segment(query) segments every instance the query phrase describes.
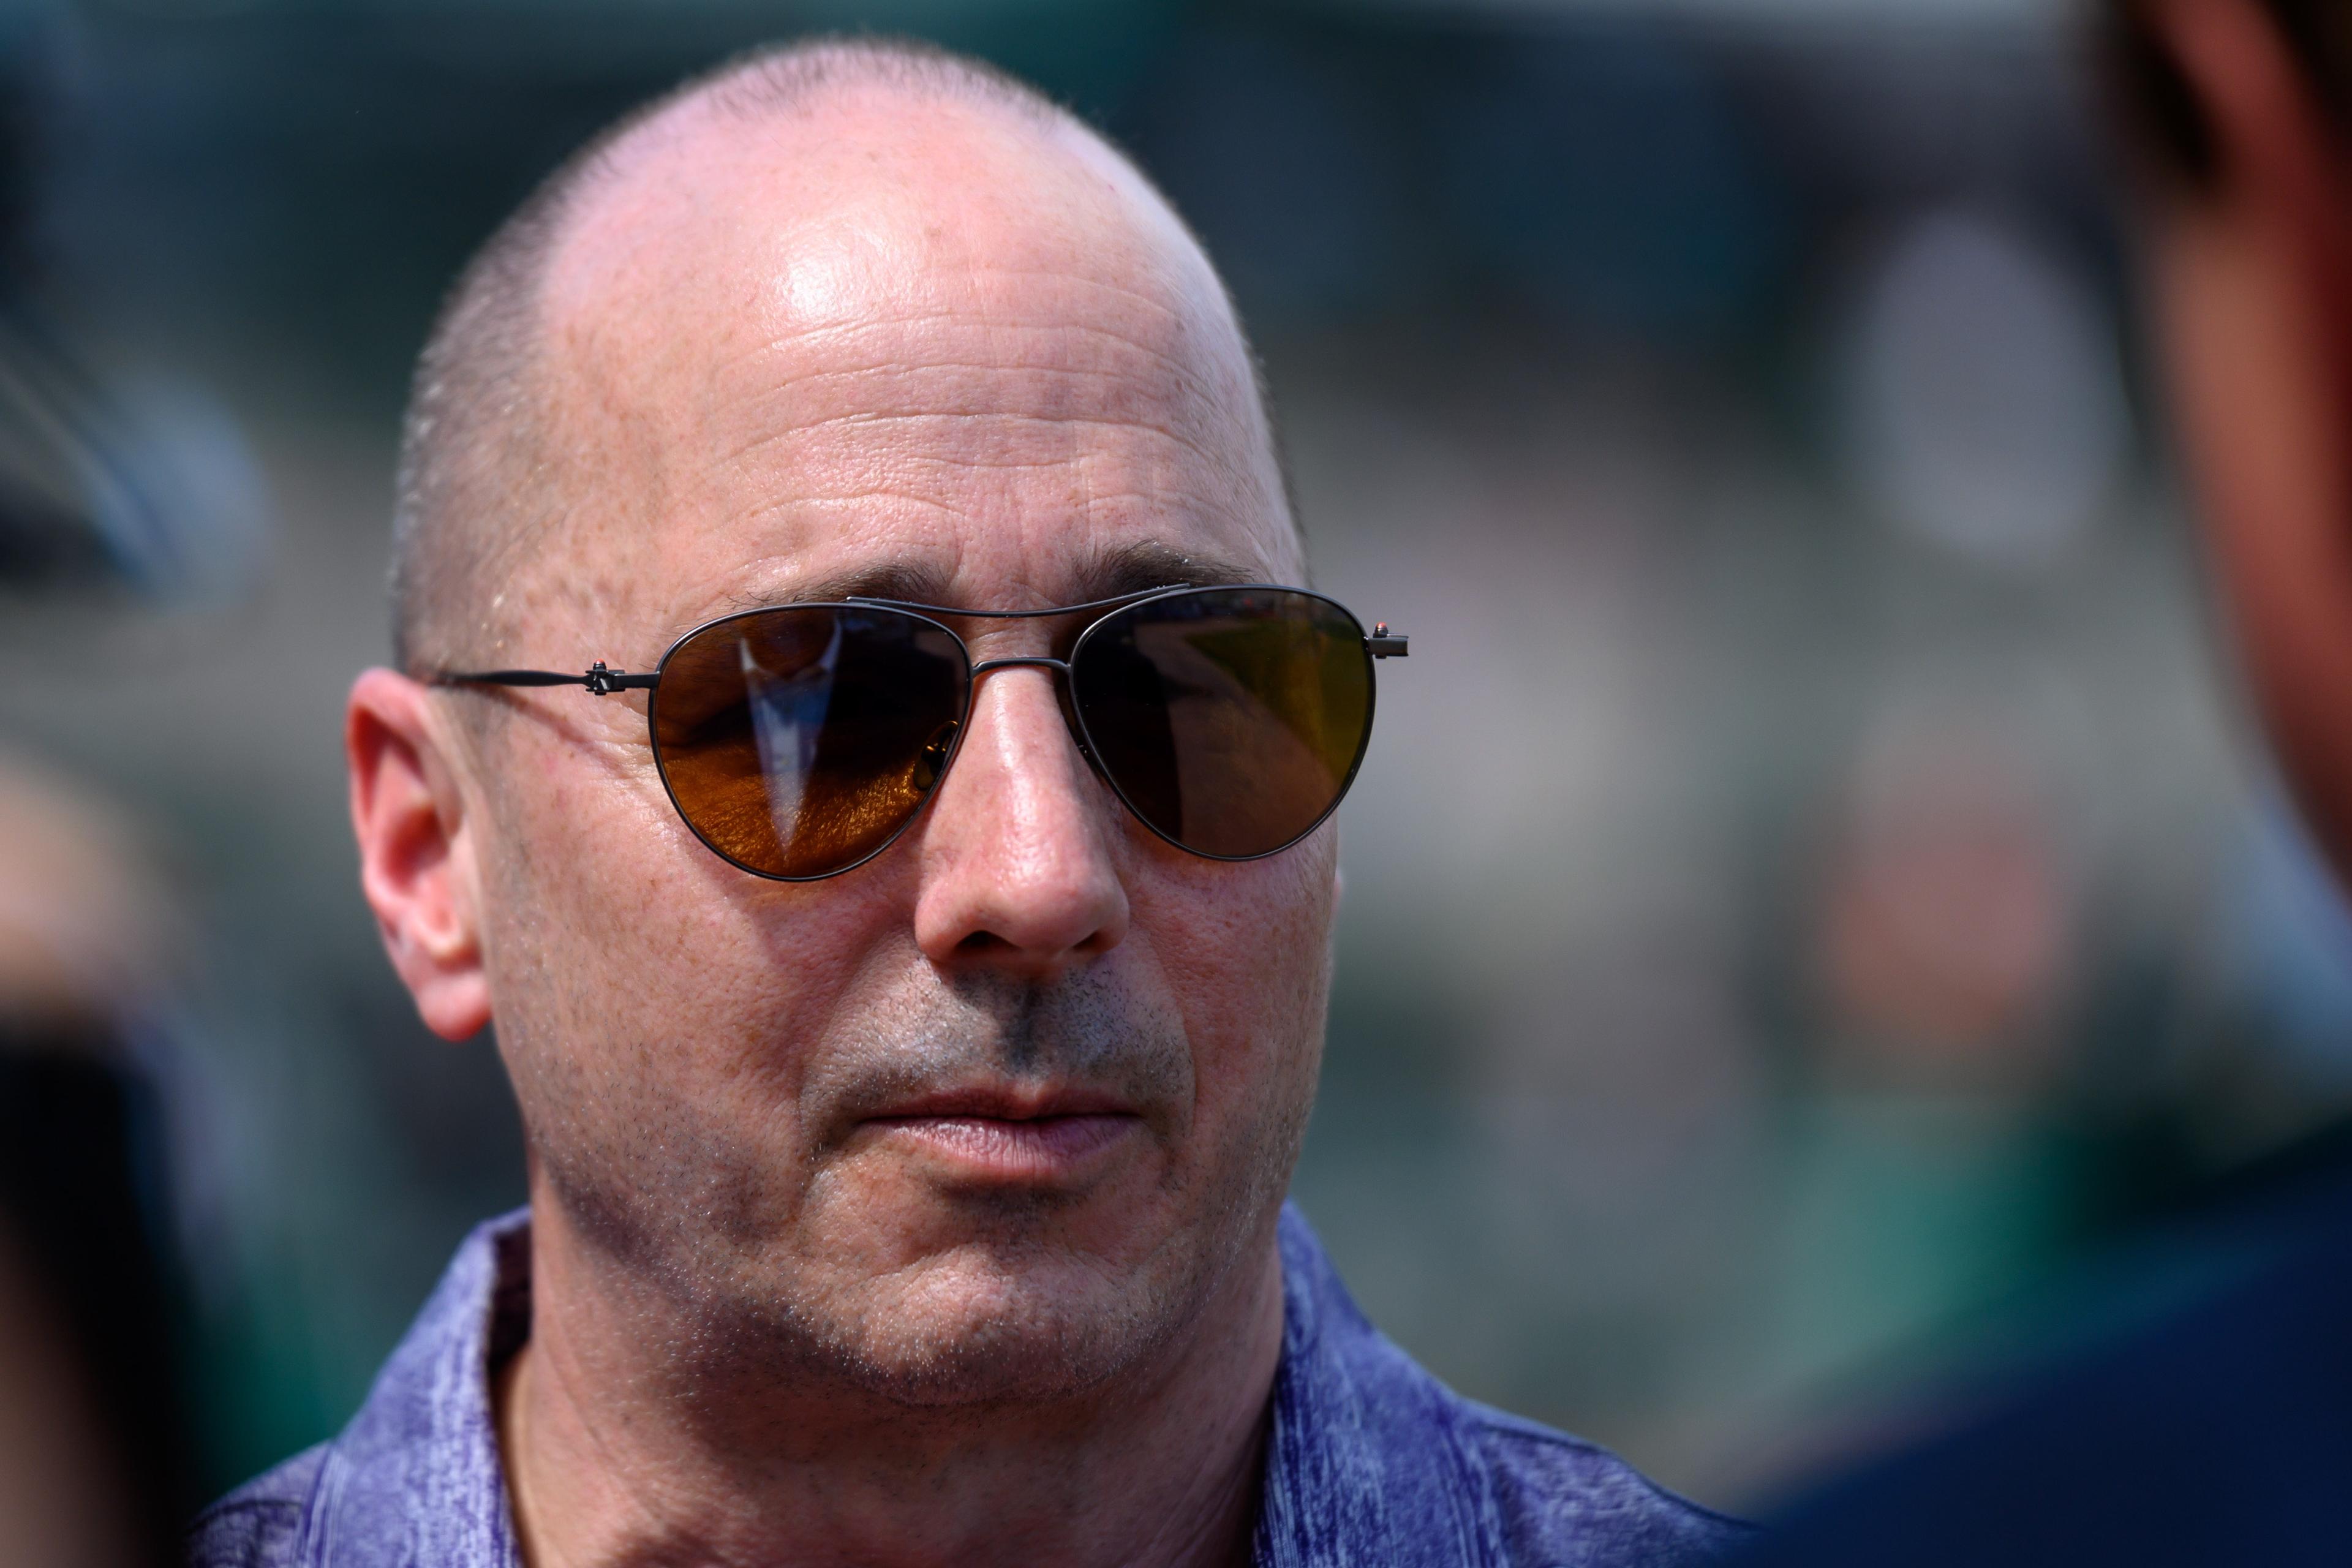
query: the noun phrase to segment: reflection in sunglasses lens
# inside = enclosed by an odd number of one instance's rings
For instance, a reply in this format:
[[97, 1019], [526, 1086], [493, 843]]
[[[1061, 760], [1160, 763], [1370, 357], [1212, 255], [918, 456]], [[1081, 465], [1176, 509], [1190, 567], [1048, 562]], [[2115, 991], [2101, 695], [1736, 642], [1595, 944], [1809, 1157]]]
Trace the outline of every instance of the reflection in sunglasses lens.
[[1184, 848], [1213, 857], [1250, 858], [1284, 848], [1315, 827], [1344, 795], [1369, 740], [1374, 683], [1361, 627], [1347, 611], [1318, 596], [1289, 589], [1213, 589], [1168, 596], [1116, 612], [1084, 637], [1072, 671], [1073, 700], [1102, 770], [1143, 822]]
[[961, 645], [945, 628], [919, 616], [887, 609], [816, 605], [760, 611], [721, 621], [688, 637], [665, 660], [652, 710], [657, 761], [680, 815], [711, 847], [745, 868], [776, 877], [810, 879], [843, 870], [878, 851], [910, 820], [937, 783], [962, 708], [970, 674]]
[[[965, 648], [947, 628], [919, 615], [881, 607], [818, 605], [761, 610], [723, 620], [688, 636], [665, 659], [652, 708], [656, 762], [681, 816], [707, 844], [740, 867], [772, 877], [809, 879], [845, 870], [881, 850], [912, 819], [946, 772], [971, 681]], [[1316, 826], [1345, 794], [1369, 739], [1374, 686], [1361, 626], [1340, 606], [1302, 591], [1245, 587], [1178, 593], [1112, 612], [1080, 639], [1071, 670], [1071, 701], [1101, 771], [1144, 824], [1182, 847], [1209, 857], [1252, 858], [1283, 849]]]

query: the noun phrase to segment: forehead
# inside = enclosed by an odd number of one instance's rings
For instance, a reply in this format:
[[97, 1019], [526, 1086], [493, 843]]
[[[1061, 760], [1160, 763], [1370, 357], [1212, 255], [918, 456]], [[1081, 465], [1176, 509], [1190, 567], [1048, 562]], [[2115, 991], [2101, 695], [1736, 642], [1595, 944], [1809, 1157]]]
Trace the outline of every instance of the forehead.
[[566, 600], [674, 627], [729, 604], [791, 596], [801, 584], [878, 570], [929, 583], [947, 600], [1011, 605], [1090, 597], [1089, 570], [1149, 547], [1290, 579], [1300, 570], [1244, 348], [1207, 260], [1131, 171], [1087, 137], [998, 111], [878, 96], [799, 116], [689, 116], [627, 151], [558, 247], [546, 291], [550, 395], [573, 507]]

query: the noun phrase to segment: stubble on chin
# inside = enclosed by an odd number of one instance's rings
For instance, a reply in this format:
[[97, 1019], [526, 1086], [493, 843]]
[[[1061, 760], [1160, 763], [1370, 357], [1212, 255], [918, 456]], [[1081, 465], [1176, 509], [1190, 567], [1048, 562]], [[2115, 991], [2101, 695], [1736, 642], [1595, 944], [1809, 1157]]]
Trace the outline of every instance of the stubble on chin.
[[[1082, 972], [1047, 988], [985, 977], [914, 981], [812, 1051], [792, 1097], [799, 1146], [787, 1154], [761, 1134], [774, 1124], [698, 1115], [691, 1094], [633, 1115], [619, 1104], [561, 1104], [532, 1133], [544, 1190], [589, 1244], [615, 1296], [630, 1302], [641, 1342], [683, 1387], [743, 1393], [817, 1380], [911, 1407], [981, 1406], [1073, 1398], [1110, 1381], [1181, 1335], [1261, 1242], [1296, 1159], [1314, 1080], [1313, 1041], [1302, 1040], [1245, 1113], [1213, 1130], [1194, 1126], [1193, 1056], [1174, 1012], [1141, 1005], [1102, 976]], [[1155, 1178], [1117, 1181], [1107, 1194], [997, 1192], [913, 1194], [904, 1173], [881, 1190], [914, 1209], [892, 1214], [843, 1149], [847, 1129], [896, 1097], [980, 1072], [1030, 1078], [1056, 1076], [1113, 1089], [1142, 1113]]]

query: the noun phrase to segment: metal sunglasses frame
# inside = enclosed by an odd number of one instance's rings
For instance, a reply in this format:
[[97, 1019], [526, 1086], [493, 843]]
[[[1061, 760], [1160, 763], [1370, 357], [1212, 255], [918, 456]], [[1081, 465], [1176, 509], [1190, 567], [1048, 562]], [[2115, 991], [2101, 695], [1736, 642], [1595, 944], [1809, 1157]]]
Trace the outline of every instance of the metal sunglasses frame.
[[[1033, 667], [1054, 671], [1066, 721], [1090, 770], [1115, 794], [1130, 816], [1164, 842], [1201, 858], [1244, 862], [1280, 854], [1302, 840], [1327, 821], [1349, 792], [1368, 749], [1377, 698], [1377, 682], [1368, 675], [1366, 721], [1355, 753], [1328, 805], [1295, 837], [1272, 848], [1246, 856], [1216, 855], [1188, 846], [1150, 821], [1102, 763], [1076, 700], [1070, 673], [1098, 630], [1124, 613], [1180, 597], [1210, 594], [1274, 592], [1317, 600], [1336, 609], [1358, 628], [1368, 661], [1409, 657], [1409, 638], [1379, 621], [1368, 635], [1351, 610], [1328, 595], [1288, 584], [1169, 584], [1074, 605], [1029, 610], [985, 611], [862, 595], [830, 601], [793, 602], [735, 612], [700, 623], [673, 639], [652, 672], [630, 673], [596, 661], [580, 674], [532, 669], [433, 672], [426, 679], [433, 686], [539, 688], [578, 686], [598, 698], [630, 689], [647, 691], [646, 729], [658, 775], [674, 810], [700, 843], [721, 860], [751, 875], [776, 881], [808, 882], [829, 879], [856, 869], [885, 852], [924, 814], [960, 753], [981, 677], [1001, 668]], [[662, 752], [656, 720], [661, 676], [680, 647], [722, 626], [787, 610], [854, 607], [889, 610], [929, 624], [948, 637], [963, 656], [966, 670], [961, 709], [955, 717], [956, 732], [931, 785], [908, 816], [865, 855], [840, 867], [805, 876], [791, 876], [750, 865], [714, 844], [677, 799]], [[1066, 659], [1038, 655], [974, 661], [965, 639], [941, 618], [977, 620], [1036, 619], [1082, 614], [1103, 611], [1079, 633]]]

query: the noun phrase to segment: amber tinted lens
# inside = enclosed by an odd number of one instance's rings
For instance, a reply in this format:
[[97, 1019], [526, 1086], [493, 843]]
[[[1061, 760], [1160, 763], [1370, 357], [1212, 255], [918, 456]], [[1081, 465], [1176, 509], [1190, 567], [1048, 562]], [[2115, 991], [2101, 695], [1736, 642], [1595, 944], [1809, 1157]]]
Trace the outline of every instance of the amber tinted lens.
[[1162, 835], [1196, 853], [1237, 858], [1273, 853], [1305, 835], [1336, 805], [1350, 780], [1369, 736], [1373, 679], [1360, 626], [1343, 608], [1311, 595], [1280, 589], [1217, 589], [1171, 595], [1115, 613], [1087, 637], [1073, 660], [1072, 698], [1099, 763], [1135, 812]]
[[663, 663], [652, 712], [657, 761], [681, 816], [711, 847], [746, 868], [778, 878], [814, 878], [845, 869], [877, 851], [914, 816], [939, 778], [964, 708], [970, 669], [961, 646], [943, 626], [910, 614], [861, 607], [797, 606], [737, 616], [703, 629], [678, 645]]

